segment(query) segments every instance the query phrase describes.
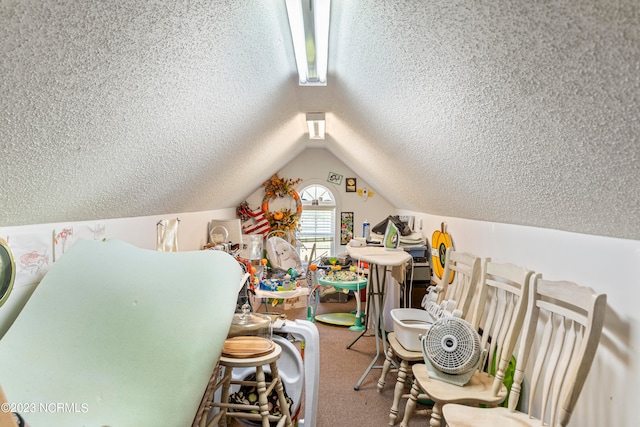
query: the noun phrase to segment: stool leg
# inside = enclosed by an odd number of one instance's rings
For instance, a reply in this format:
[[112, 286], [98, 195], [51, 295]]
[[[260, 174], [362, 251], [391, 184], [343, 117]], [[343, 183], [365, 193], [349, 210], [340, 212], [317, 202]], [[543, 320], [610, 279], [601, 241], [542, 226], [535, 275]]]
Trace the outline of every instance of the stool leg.
[[[229, 399], [229, 395], [230, 385], [232, 377], [232, 368], [226, 365], [224, 369], [225, 369], [221, 394], [221, 403], [228, 403]], [[221, 413], [218, 423], [219, 427], [227, 427], [227, 408], [220, 408]]]
[[281, 379], [280, 380], [278, 369], [276, 362], [270, 364], [272, 379], [277, 382], [275, 386], [282, 415], [286, 418], [285, 427], [292, 427], [292, 423], [289, 405], [284, 393], [284, 390]]
[[268, 398], [266, 390], [266, 384], [264, 371], [262, 366], [256, 366], [256, 378], [258, 397], [258, 401], [260, 410], [260, 414], [262, 417], [262, 427], [270, 427], [269, 419], [269, 415]]
[[216, 367], [211, 375], [209, 386], [207, 386], [206, 395], [204, 406], [198, 427], [207, 427], [207, 421], [209, 417], [209, 411], [210, 413], [213, 406], [214, 395], [222, 383], [217, 380], [224, 378], [220, 375], [225, 373], [225, 369], [220, 365], [216, 365]]
[[205, 401], [203, 410], [201, 418], [198, 427], [206, 427], [206, 423], [209, 413], [211, 409], [211, 404], [213, 400], [213, 396], [215, 392], [215, 390], [211, 390], [208, 394]]

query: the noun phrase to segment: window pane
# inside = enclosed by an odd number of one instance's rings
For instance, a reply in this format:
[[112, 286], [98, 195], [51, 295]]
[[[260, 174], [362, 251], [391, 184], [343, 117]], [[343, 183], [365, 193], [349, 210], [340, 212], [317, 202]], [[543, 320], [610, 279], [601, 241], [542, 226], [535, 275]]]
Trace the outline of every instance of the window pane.
[[[300, 251], [301, 258], [308, 261], [311, 256], [311, 250], [315, 242], [316, 247], [314, 258], [316, 259], [321, 256], [333, 256], [335, 251], [334, 239], [336, 227], [335, 226], [335, 202], [331, 193], [327, 188], [319, 185], [312, 185], [302, 190], [301, 194], [301, 198], [305, 207], [300, 217], [298, 238], [304, 246]], [[319, 204], [312, 204], [312, 200], [317, 200]]]
[[335, 201], [332, 194], [326, 187], [319, 185], [313, 185], [303, 189], [300, 195], [303, 205], [320, 205], [333, 206], [335, 205]]
[[311, 209], [307, 209], [302, 212], [300, 220], [300, 233], [301, 237], [318, 235], [325, 236], [334, 236], [334, 230], [333, 209], [327, 210]]

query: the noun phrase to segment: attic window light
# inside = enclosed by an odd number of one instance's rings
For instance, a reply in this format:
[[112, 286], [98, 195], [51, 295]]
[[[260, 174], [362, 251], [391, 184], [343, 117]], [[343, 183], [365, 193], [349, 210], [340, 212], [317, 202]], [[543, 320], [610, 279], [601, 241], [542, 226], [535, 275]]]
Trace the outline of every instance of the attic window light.
[[299, 76], [299, 86], [326, 86], [327, 80], [328, 42], [330, 11], [330, 0], [286, 0], [286, 4], [295, 57]]
[[325, 113], [307, 113], [306, 116], [307, 123], [309, 136], [309, 139], [318, 139], [325, 140]]

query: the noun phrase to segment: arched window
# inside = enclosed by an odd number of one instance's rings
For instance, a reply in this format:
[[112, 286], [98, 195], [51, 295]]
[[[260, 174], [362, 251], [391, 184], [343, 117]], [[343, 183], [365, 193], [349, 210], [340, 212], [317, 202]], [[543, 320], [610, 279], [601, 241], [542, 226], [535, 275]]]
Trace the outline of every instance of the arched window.
[[311, 250], [314, 242], [316, 246], [316, 250], [314, 258], [321, 256], [335, 256], [335, 230], [336, 202], [334, 196], [328, 188], [317, 184], [313, 184], [304, 188], [300, 191], [300, 195], [303, 206], [303, 210], [300, 219], [300, 225], [298, 238], [305, 245], [301, 250], [301, 258], [311, 260]]

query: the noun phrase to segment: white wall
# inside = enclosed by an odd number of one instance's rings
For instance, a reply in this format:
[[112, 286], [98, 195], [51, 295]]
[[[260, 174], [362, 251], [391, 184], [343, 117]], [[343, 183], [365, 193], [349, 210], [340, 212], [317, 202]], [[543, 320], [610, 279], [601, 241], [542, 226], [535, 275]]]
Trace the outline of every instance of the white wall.
[[640, 311], [638, 303], [640, 299], [640, 241], [610, 238], [572, 233], [555, 230], [441, 217], [407, 211], [399, 211], [405, 215], [414, 215], [423, 222], [423, 234], [431, 241], [432, 233], [440, 228], [441, 222], [445, 221], [455, 249], [472, 252], [481, 257], [489, 257], [499, 262], [511, 262], [540, 273], [549, 280], [569, 280], [607, 294], [608, 307], [603, 333], [594, 363], [571, 421], [570, 426], [591, 427], [607, 425], [628, 426], [637, 425], [637, 406], [640, 396]]
[[[376, 189], [371, 187], [366, 181], [352, 171], [349, 167], [327, 150], [323, 148], [308, 148], [279, 171], [278, 175], [282, 178], [293, 179], [303, 179], [295, 188], [300, 189], [311, 184], [320, 184], [332, 190], [336, 197], [336, 220], [339, 225], [341, 211], [354, 213], [354, 236], [362, 236], [362, 224], [366, 219], [373, 225], [381, 221], [389, 215], [394, 214], [396, 210], [388, 201], [376, 193]], [[368, 198], [361, 197], [356, 193], [351, 192], [347, 193], [345, 189], [345, 179], [355, 177], [357, 181], [357, 188], [366, 188], [373, 191], [373, 196]], [[251, 208], [256, 208], [261, 205], [265, 190], [261, 186], [247, 198]], [[330, 172], [343, 175], [343, 180], [340, 186], [326, 181]], [[337, 253], [345, 252], [345, 246], [337, 247]], [[336, 234], [336, 241], [339, 242], [339, 234]], [[270, 203], [270, 211], [272, 207]]]

